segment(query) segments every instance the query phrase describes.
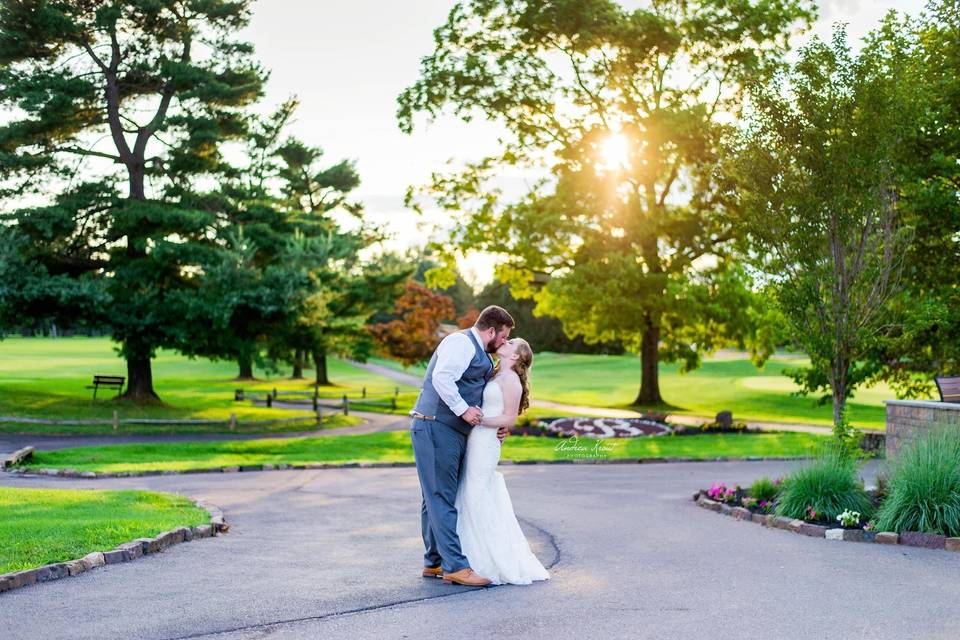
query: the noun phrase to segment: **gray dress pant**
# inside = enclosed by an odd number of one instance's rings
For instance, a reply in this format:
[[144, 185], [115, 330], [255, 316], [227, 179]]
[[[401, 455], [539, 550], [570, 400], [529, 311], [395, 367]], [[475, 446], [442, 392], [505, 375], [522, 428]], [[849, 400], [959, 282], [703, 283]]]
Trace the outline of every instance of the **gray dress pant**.
[[410, 431], [417, 470], [422, 490], [421, 527], [425, 549], [424, 562], [425, 567], [441, 566], [444, 572], [453, 572], [469, 567], [469, 562], [462, 553], [457, 528], [457, 513], [455, 501], [465, 453], [467, 436], [453, 428], [439, 422], [413, 419]]

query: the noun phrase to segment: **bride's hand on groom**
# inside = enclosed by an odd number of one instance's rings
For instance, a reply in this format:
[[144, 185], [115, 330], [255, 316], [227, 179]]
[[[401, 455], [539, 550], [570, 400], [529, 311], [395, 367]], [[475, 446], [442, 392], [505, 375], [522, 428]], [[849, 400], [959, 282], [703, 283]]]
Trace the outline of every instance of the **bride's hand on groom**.
[[502, 443], [509, 433], [509, 429], [506, 427], [501, 427], [497, 429], [497, 436], [498, 440]]

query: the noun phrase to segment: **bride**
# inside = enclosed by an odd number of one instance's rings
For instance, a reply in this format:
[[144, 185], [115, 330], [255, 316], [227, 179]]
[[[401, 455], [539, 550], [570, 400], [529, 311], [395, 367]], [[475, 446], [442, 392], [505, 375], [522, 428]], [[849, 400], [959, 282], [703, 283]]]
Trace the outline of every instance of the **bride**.
[[496, 352], [499, 360], [494, 376], [486, 386], [483, 394], [482, 423], [472, 429], [467, 441], [463, 472], [455, 503], [458, 514], [457, 529], [463, 552], [475, 572], [490, 579], [493, 584], [529, 584], [534, 581], [549, 579], [549, 573], [534, 555], [518, 524], [502, 474], [496, 471], [500, 456], [501, 444], [497, 437], [497, 428], [512, 426], [529, 405], [528, 370], [532, 363], [532, 351], [526, 340], [515, 338], [504, 343]]

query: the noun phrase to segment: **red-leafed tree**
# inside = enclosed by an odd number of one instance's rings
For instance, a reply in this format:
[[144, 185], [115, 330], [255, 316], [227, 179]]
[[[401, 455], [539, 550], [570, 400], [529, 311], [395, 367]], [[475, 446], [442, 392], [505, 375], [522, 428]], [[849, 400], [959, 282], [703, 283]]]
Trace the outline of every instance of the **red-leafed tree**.
[[452, 299], [445, 295], [437, 293], [410, 279], [406, 285], [404, 294], [396, 300], [394, 312], [397, 318], [388, 322], [370, 325], [370, 331], [381, 351], [387, 356], [409, 366], [428, 360], [441, 339], [439, 329], [442, 322], [454, 318], [456, 313]]
[[479, 316], [479, 311], [476, 306], [471, 306], [463, 315], [458, 318], [457, 323], [460, 329], [467, 329], [475, 324]]

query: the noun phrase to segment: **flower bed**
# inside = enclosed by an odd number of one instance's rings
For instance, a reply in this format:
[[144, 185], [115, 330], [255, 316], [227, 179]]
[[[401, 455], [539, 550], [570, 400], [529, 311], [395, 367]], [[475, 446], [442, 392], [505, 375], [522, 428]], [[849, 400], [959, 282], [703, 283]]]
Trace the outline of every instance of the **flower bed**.
[[[776, 480], [761, 478], [748, 488], [717, 483], [696, 492], [693, 498], [699, 506], [742, 520], [809, 536], [834, 540], [896, 544], [960, 552], [960, 529], [948, 516], [935, 520], [929, 514], [950, 513], [950, 507], [957, 502], [960, 485], [949, 470], [960, 466], [956, 458], [960, 453], [960, 437], [953, 444], [941, 438], [925, 442], [917, 442], [888, 475], [878, 475], [878, 488], [867, 490], [857, 475], [858, 460], [831, 449], [825, 450], [808, 466]], [[927, 531], [912, 531], [908, 523], [920, 522]], [[928, 515], [925, 520], [913, 517], [918, 510]]]
[[797, 519], [793, 519], [740, 506], [732, 506], [727, 503], [710, 499], [703, 491], [699, 491], [693, 496], [698, 506], [742, 520], [759, 524], [771, 528], [781, 529], [808, 536], [836, 540], [885, 544], [898, 544], [933, 549], [943, 549], [949, 551], [960, 551], [960, 537], [951, 537], [921, 532], [905, 532], [901, 534], [894, 532], [875, 532], [866, 526], [846, 527], [836, 524], [826, 525]]
[[647, 436], [659, 436], [671, 434], [675, 428], [665, 422], [665, 415], [651, 414], [638, 418], [545, 418], [518, 425], [511, 430], [511, 434], [560, 438], [573, 436], [599, 439]]

